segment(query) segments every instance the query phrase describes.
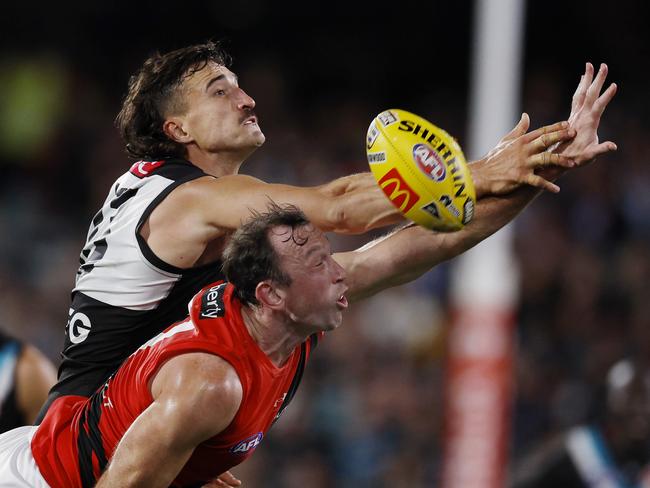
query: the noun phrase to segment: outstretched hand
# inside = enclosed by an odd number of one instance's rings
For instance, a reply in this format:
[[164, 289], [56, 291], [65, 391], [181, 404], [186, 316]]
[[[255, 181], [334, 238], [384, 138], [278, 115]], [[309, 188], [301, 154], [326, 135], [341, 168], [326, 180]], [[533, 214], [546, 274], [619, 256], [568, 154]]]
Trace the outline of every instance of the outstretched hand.
[[530, 123], [528, 115], [524, 112], [519, 122], [483, 159], [469, 165], [478, 198], [487, 194], [496, 195], [503, 195], [511, 192], [523, 185], [529, 185], [556, 193], [559, 192], [559, 187], [536, 173], [535, 170], [551, 166], [560, 166], [571, 169], [575, 164], [572, 158], [565, 154], [548, 152], [548, 148], [560, 142], [568, 142], [576, 136], [576, 130], [569, 126], [568, 122], [560, 122], [539, 128], [527, 134]]
[[607, 64], [601, 64], [598, 73], [594, 79], [594, 68], [591, 63], [587, 63], [584, 75], [582, 75], [577, 88], [573, 96], [569, 120], [570, 127], [576, 131], [576, 135], [574, 139], [563, 141], [552, 152], [563, 155], [575, 161], [578, 166], [582, 166], [591, 162], [600, 155], [617, 149], [616, 143], [609, 141], [600, 143], [597, 132], [602, 114], [607, 106], [614, 96], [617, 90], [617, 85], [613, 83], [601, 94], [608, 71]]

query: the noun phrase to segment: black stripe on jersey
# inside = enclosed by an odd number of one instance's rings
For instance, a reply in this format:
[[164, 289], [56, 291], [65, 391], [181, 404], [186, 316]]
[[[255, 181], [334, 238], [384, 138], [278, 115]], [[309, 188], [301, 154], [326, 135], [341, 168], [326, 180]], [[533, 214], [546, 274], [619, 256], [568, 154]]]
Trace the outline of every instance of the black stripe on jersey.
[[93, 470], [93, 453], [98, 461], [100, 473], [103, 472], [108, 462], [103, 446], [101, 434], [99, 427], [104, 392], [108, 386], [108, 382], [104, 387], [97, 391], [91, 398], [79, 420], [78, 429], [79, 432], [77, 441], [78, 453], [78, 461], [82, 485], [83, 488], [91, 488], [95, 486], [96, 480]]
[[[164, 164], [156, 174], [176, 181], [164, 189], [149, 205], [144, 211], [136, 227], [136, 238], [143, 256], [152, 264], [161, 270], [176, 274], [181, 274], [186, 273], [190, 270], [176, 267], [160, 259], [150, 248], [140, 233], [142, 227], [156, 207], [175, 189], [182, 184], [207, 175], [203, 171], [187, 162], [184, 166]], [[193, 269], [198, 269], [206, 267], [212, 267], [219, 264], [218, 262], [209, 264]], [[188, 164], [192, 168], [187, 168]], [[194, 171], [190, 170], [194, 167]]]
[[95, 236], [99, 229], [99, 225], [103, 220], [103, 213], [101, 208], [97, 213], [92, 220], [92, 224], [93, 230], [89, 236], [88, 235], [87, 241], [91, 241], [94, 236]]
[[110, 207], [114, 209], [118, 209], [124, 203], [137, 194], [138, 190], [137, 188], [133, 189], [128, 189], [120, 188], [116, 193], [116, 198], [111, 201]]
[[314, 333], [309, 337], [310, 347], [310, 353], [317, 347], [319, 339], [319, 335], [318, 333]]
[[293, 379], [286, 396], [273, 422], [274, 424], [282, 414], [284, 410], [289, 404], [292, 400], [296, 393], [301, 382], [304, 371], [306, 360], [306, 342], [301, 343], [301, 348], [299, 362]]

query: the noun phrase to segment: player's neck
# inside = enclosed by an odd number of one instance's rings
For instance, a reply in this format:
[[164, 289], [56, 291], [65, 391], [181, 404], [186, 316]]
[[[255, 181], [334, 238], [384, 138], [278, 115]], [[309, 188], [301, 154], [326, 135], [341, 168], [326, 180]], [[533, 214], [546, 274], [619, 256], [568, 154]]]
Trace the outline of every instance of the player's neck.
[[272, 312], [266, 311], [259, 308], [252, 308], [243, 306], [242, 309], [242, 316], [249, 333], [263, 352], [269, 357], [270, 361], [278, 367], [282, 367], [298, 346], [308, 338], [308, 335], [300, 334], [295, 326], [277, 318]]
[[212, 153], [203, 151], [191, 145], [188, 149], [187, 159], [193, 164], [208, 174], [217, 177], [238, 174], [240, 168], [244, 160], [241, 153], [227, 152]]

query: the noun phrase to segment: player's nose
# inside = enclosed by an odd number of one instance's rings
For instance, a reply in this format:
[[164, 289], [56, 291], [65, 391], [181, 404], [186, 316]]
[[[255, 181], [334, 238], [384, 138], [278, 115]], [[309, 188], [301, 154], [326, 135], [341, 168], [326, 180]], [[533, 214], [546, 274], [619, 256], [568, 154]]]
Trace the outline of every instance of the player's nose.
[[251, 97], [243, 90], [239, 88], [239, 96], [237, 105], [240, 110], [249, 110], [254, 108], [256, 104], [255, 100]]
[[336, 284], [337, 283], [345, 281], [346, 277], [346, 272], [345, 270], [337, 261], [333, 259], [334, 266], [333, 267], [333, 280]]

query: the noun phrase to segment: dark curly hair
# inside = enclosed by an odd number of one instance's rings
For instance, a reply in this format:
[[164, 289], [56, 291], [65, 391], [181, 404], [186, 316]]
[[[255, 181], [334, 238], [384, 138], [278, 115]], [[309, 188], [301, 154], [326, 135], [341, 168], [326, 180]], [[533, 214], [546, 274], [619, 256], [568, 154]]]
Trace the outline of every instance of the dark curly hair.
[[233, 284], [235, 289], [234, 294], [243, 303], [249, 305], [255, 305], [259, 303], [254, 294], [258, 283], [264, 280], [269, 279], [280, 285], [289, 286], [292, 278], [280, 268], [278, 255], [273, 247], [269, 238], [269, 232], [272, 228], [280, 226], [288, 226], [293, 230], [287, 240], [293, 240], [296, 244], [301, 246], [306, 244], [309, 239], [297, 237], [295, 230], [310, 223], [304, 213], [293, 205], [278, 205], [272, 202], [268, 207], [268, 211], [264, 213], [253, 212], [253, 218], [246, 223], [235, 232], [223, 254], [222, 268], [227, 280]]
[[139, 71], [130, 78], [128, 91], [116, 120], [116, 124], [126, 144], [127, 153], [132, 157], [142, 159], [158, 159], [172, 156], [183, 157], [187, 154], [184, 146], [169, 139], [163, 131], [164, 117], [172, 111], [183, 110], [177, 92], [185, 78], [201, 70], [210, 62], [229, 67], [231, 61], [230, 57], [217, 43], [208, 42], [175, 50], [165, 54], [156, 53], [147, 59]]

